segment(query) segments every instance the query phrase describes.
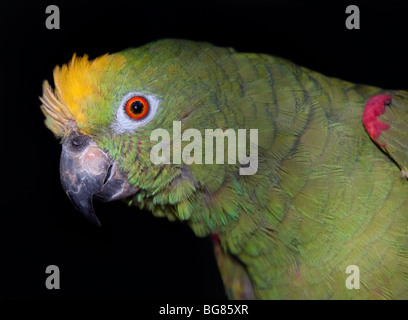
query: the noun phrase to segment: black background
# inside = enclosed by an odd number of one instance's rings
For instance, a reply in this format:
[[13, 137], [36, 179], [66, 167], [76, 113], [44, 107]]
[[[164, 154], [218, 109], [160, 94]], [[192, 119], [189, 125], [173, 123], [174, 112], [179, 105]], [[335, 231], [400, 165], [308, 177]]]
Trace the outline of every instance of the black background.
[[[408, 8], [400, 2], [388, 1], [381, 3], [350, 1], [341, 2], [281, 1], [244, 1], [162, 2], [145, 0], [124, 2], [120, 1], [100, 2], [78, 1], [19, 2], [12, 6], [0, 3], [1, 34], [1, 92], [0, 108], [1, 142], [0, 267], [0, 298], [226, 298], [213, 254], [211, 240], [195, 238], [187, 225], [154, 218], [150, 213], [131, 208], [122, 203], [95, 204], [97, 214], [103, 225], [101, 230], [88, 225], [73, 208], [60, 186], [58, 168], [61, 147], [50, 131], [45, 128], [38, 98], [41, 94], [41, 86], [44, 79], [52, 80], [52, 71], [55, 65], [68, 62], [75, 51], [79, 55], [87, 54], [94, 58], [107, 52], [114, 52], [162, 38], [179, 38], [210, 42], [217, 45], [233, 47], [240, 51], [262, 52], [281, 56], [322, 73], [356, 82], [370, 84], [388, 88], [408, 88], [406, 59], [407, 55]], [[345, 26], [345, 8], [350, 4], [358, 4], [361, 14], [361, 30], [347, 30]], [[59, 266], [61, 273], [61, 290], [47, 290], [45, 286], [45, 268], [52, 264]], [[61, 30], [47, 30], [45, 8], [51, 4], [59, 5]]]

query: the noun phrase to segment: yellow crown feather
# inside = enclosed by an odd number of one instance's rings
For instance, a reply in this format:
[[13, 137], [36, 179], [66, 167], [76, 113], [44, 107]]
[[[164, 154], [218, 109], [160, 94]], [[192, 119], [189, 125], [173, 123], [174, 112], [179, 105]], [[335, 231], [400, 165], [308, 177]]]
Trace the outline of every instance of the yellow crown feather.
[[54, 70], [53, 74], [55, 87], [54, 91], [46, 80], [43, 84], [43, 95], [40, 99], [42, 103], [41, 109], [46, 117], [46, 125], [57, 137], [66, 136], [72, 130], [77, 127], [83, 128], [86, 127], [88, 120], [85, 115], [86, 103], [90, 99], [94, 98], [101, 94], [99, 86], [100, 80], [108, 67], [112, 67], [112, 62], [116, 68], [120, 69], [124, 61], [124, 57], [117, 55], [110, 55], [106, 54], [91, 61], [88, 60], [88, 56], [78, 57], [74, 54], [72, 59], [68, 65], [64, 64], [61, 68], [58, 65]]

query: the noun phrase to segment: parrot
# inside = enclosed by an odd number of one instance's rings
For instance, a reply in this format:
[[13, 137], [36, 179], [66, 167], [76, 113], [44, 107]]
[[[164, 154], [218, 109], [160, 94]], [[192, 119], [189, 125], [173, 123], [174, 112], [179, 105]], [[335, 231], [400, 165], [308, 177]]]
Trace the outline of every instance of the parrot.
[[[121, 199], [130, 206], [148, 210], [155, 216], [186, 223], [197, 237], [210, 237], [227, 297], [231, 299], [303, 299], [324, 300], [408, 299], [408, 91], [389, 90], [326, 76], [280, 57], [259, 53], [242, 52], [204, 42], [176, 39], [161, 39], [141, 46], [103, 55], [94, 59], [74, 54], [70, 62], [53, 69], [53, 86], [45, 79], [40, 100], [46, 126], [61, 143], [60, 174], [62, 188], [76, 209], [96, 225], [100, 224], [93, 207], [93, 201], [112, 201]], [[184, 146], [183, 154], [202, 158], [216, 148], [201, 153], [187, 146], [192, 140], [183, 137], [189, 129], [199, 130], [198, 141], [204, 143], [206, 129], [257, 131], [257, 139], [251, 138], [249, 144], [237, 143], [245, 155], [253, 145], [257, 151], [247, 162], [201, 163], [197, 161], [152, 161], [152, 150], [161, 145], [162, 156]], [[158, 128], [170, 133], [170, 140], [151, 139]], [[256, 173], [241, 174], [243, 170], [257, 161]], [[179, 123], [183, 138], [172, 136], [175, 123]], [[224, 143], [224, 152], [230, 151]]]

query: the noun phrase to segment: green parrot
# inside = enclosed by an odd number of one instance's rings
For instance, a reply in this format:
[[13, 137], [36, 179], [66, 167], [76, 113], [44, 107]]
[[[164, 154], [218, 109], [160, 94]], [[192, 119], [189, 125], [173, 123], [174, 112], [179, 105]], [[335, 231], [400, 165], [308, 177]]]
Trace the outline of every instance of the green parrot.
[[[54, 69], [54, 89], [44, 80], [41, 108], [46, 118], [45, 124], [62, 142], [60, 169], [62, 186], [74, 206], [95, 224], [99, 223], [93, 209], [92, 199], [103, 201], [123, 199], [129, 204], [150, 210], [157, 217], [186, 221], [198, 237], [212, 236], [216, 258], [228, 297], [234, 299], [408, 299], [408, 185], [407, 181], [408, 145], [408, 92], [385, 90], [328, 77], [294, 64], [284, 59], [264, 54], [242, 53], [204, 43], [165, 39], [91, 60], [74, 55], [70, 63]], [[193, 138], [204, 145], [216, 136], [205, 136], [208, 129], [239, 132], [244, 129], [248, 143], [238, 142], [238, 150], [229, 148], [230, 139], [222, 146], [214, 144], [200, 154], [198, 148], [189, 146]], [[232, 153], [224, 163], [199, 161], [209, 154], [216, 154], [219, 150]], [[244, 161], [228, 161], [236, 154], [250, 154], [252, 146], [257, 152]], [[152, 138], [159, 128], [169, 133], [171, 143], [163, 136]], [[178, 150], [185, 156], [180, 164]], [[257, 130], [257, 136], [250, 136], [250, 130]], [[159, 150], [156, 158], [152, 157], [153, 150]], [[252, 165], [252, 173], [243, 174]], [[181, 134], [174, 131], [178, 123]]]

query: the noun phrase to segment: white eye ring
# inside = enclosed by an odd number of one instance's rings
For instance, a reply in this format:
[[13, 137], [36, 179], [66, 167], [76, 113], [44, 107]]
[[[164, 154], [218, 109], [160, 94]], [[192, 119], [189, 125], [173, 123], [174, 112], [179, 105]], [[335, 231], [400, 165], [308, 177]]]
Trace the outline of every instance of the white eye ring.
[[[136, 129], [145, 125], [152, 120], [156, 113], [159, 104], [161, 100], [153, 95], [148, 95], [138, 92], [129, 92], [122, 100], [116, 112], [115, 121], [112, 126], [113, 131], [117, 134], [121, 134], [127, 132], [132, 132], [136, 130]], [[144, 118], [140, 119], [133, 119], [129, 117], [126, 111], [126, 103], [132, 98], [137, 96], [142, 97], [147, 101], [149, 105], [149, 109], [148, 113]]]

